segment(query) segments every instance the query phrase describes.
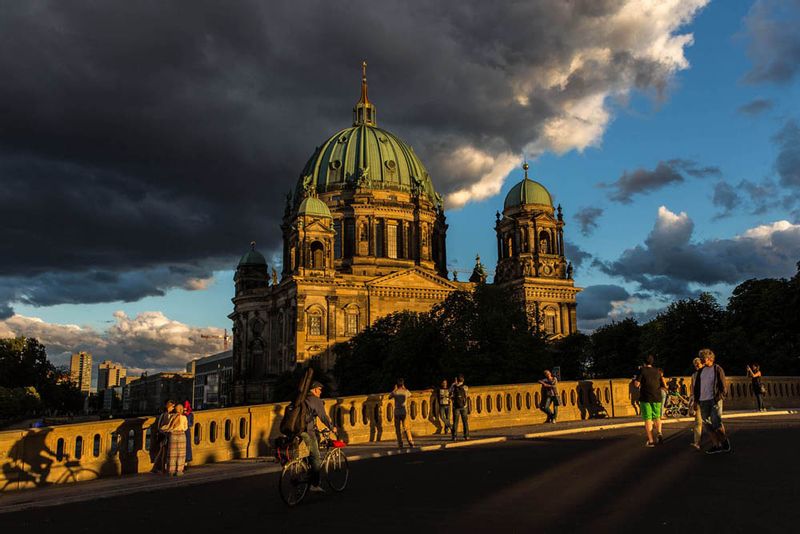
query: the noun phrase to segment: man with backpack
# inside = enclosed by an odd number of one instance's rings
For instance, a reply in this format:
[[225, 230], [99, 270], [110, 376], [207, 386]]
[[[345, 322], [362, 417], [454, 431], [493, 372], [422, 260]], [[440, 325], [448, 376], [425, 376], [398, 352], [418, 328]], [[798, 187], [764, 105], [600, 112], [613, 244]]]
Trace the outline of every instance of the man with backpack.
[[464, 440], [469, 440], [468, 413], [468, 387], [464, 382], [464, 375], [460, 373], [451, 386], [450, 390], [450, 394], [453, 411], [453, 421], [451, 439], [455, 442], [458, 425], [459, 416], [463, 425], [463, 432]]
[[321, 399], [321, 395], [323, 386], [319, 381], [314, 381], [309, 390], [309, 394], [304, 401], [306, 409], [306, 425], [304, 431], [298, 434], [308, 448], [311, 461], [310, 486], [310, 491], [319, 492], [324, 492], [320, 485], [321, 455], [319, 449], [319, 442], [316, 431], [316, 419], [319, 418], [322, 423], [335, 434], [337, 430], [326, 413], [323, 401]]

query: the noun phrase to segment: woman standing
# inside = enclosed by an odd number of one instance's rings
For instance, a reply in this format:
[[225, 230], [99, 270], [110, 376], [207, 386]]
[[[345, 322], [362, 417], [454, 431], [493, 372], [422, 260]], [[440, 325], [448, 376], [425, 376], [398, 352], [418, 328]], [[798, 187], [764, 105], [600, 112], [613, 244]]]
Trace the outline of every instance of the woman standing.
[[761, 381], [762, 374], [759, 365], [754, 363], [750, 366], [747, 366], [747, 376], [751, 378], [751, 384], [752, 390], [757, 402], [757, 407], [759, 411], [765, 411], [763, 399], [764, 390]]
[[187, 399], [184, 403], [184, 415], [187, 419], [187, 428], [185, 433], [186, 437], [186, 457], [185, 461], [188, 465], [192, 460], [192, 441], [191, 434], [194, 424], [194, 420], [193, 413], [190, 402]]
[[[699, 407], [694, 409], [693, 440], [691, 446], [700, 451], [700, 445], [702, 434], [702, 427], [703, 423], [701, 413]], [[698, 357], [694, 358], [692, 363], [695, 371], [692, 376], [692, 385], [699, 379], [699, 374], [704, 365], [702, 360]], [[689, 401], [689, 407], [695, 406], [696, 402], [692, 396]]]
[[166, 474], [174, 476], [182, 476], [184, 470], [186, 458], [186, 431], [188, 428], [188, 423], [187, 418], [183, 415], [184, 407], [181, 403], [175, 406], [175, 412], [170, 418], [167, 424], [161, 428], [168, 435], [167, 450]]

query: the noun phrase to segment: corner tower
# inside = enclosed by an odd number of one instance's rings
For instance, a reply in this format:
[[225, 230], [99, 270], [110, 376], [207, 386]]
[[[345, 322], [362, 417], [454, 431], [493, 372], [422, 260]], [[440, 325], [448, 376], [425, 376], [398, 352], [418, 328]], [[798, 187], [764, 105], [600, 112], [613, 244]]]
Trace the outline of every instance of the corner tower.
[[572, 278], [572, 268], [565, 256], [563, 233], [564, 222], [561, 206], [555, 209], [549, 191], [541, 184], [528, 177], [528, 162], [523, 164], [524, 178], [510, 190], [505, 199], [502, 216], [498, 211], [495, 227], [498, 251], [498, 261], [494, 283], [511, 288], [516, 297], [522, 302], [532, 324], [552, 337], [560, 337], [577, 332], [576, 308], [575, 295], [582, 290], [575, 287]]

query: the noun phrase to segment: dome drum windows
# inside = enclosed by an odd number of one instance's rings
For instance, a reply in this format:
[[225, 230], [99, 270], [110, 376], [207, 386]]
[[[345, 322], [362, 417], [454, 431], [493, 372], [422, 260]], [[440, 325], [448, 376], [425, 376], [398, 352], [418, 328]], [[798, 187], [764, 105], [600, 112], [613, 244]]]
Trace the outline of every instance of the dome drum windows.
[[315, 241], [311, 243], [309, 250], [310, 264], [310, 269], [316, 269], [321, 270], [325, 268], [325, 248], [323, 244], [319, 241]]
[[550, 335], [555, 335], [557, 332], [557, 314], [556, 310], [551, 307], [549, 307], [544, 310], [543, 319], [543, 326], [546, 333]]

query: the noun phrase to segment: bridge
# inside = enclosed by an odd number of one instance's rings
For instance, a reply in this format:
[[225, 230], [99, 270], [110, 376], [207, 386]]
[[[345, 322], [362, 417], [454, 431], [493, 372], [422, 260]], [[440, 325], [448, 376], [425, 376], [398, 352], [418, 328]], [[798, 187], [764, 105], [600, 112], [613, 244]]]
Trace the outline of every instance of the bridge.
[[[439, 423], [431, 412], [431, 391], [416, 391], [409, 404], [412, 429], [420, 446], [412, 455], [396, 450], [391, 404], [383, 394], [329, 399], [325, 403], [349, 442], [348, 455], [354, 459], [352, 484], [343, 495], [313, 495], [302, 507], [307, 512], [286, 512], [276, 493], [278, 466], [264, 460], [286, 404], [261, 405], [196, 412], [194, 462], [186, 477], [177, 480], [153, 475], [121, 476], [149, 471], [149, 434], [153, 418], [108, 421], [0, 433], [3, 473], [0, 509], [3, 524], [22, 525], [33, 518], [60, 527], [117, 523], [124, 515], [127, 527], [141, 527], [176, 500], [192, 503], [191, 530], [206, 531], [258, 520], [282, 529], [339, 523], [351, 530], [406, 530], [411, 527], [471, 530], [503, 525], [514, 529], [602, 531], [625, 529], [643, 519], [668, 531], [703, 525], [703, 502], [738, 519], [731, 531], [760, 523], [743, 510], [756, 505], [759, 518], [772, 509], [779, 518], [798, 519], [796, 508], [787, 501], [799, 490], [797, 479], [788, 472], [796, 467], [796, 445], [800, 432], [800, 417], [783, 408], [800, 407], [800, 377], [766, 378], [768, 413], [751, 412], [754, 403], [746, 377], [730, 378], [725, 412], [736, 453], [709, 457], [691, 451], [689, 422], [665, 425], [666, 444], [658, 449], [644, 449], [641, 424], [635, 417], [627, 380], [561, 382], [562, 405], [558, 425], [542, 425], [545, 416], [536, 409], [540, 387], [536, 384], [476, 387], [470, 389], [472, 441], [450, 444], [439, 435]], [[148, 514], [130, 514], [134, 510], [148, 510]], [[64, 485], [96, 478], [105, 480]]]

